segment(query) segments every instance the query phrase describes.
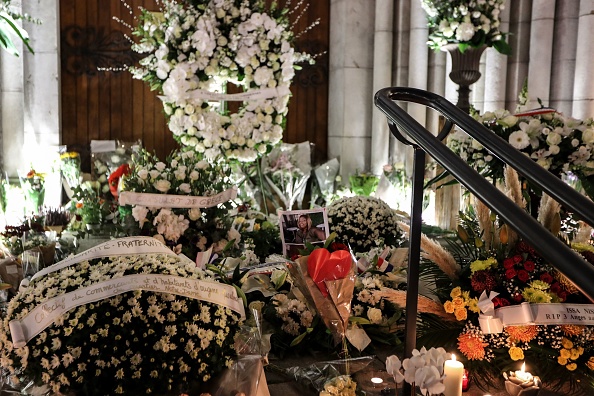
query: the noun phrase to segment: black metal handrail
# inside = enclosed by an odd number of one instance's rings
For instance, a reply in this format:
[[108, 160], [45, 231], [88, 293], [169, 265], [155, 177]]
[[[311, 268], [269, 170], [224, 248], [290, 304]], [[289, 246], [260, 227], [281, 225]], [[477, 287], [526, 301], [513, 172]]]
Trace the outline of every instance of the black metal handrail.
[[[387, 117], [393, 134], [400, 140], [413, 146], [415, 155], [413, 171], [413, 194], [412, 198], [408, 281], [405, 355], [409, 356], [414, 348], [416, 340], [416, 321], [422, 213], [422, 189], [425, 153], [430, 155], [465, 187], [496, 213], [537, 251], [571, 281], [586, 296], [594, 302], [594, 267], [547, 230], [523, 209], [518, 206], [452, 151], [441, 141], [455, 124], [479, 142], [494, 155], [572, 211], [590, 225], [594, 227], [594, 203], [534, 162], [463, 111], [439, 95], [414, 88], [394, 87], [379, 90], [375, 96], [375, 104]], [[428, 131], [399, 106], [394, 101], [405, 101], [424, 105], [442, 113], [446, 123], [437, 137]], [[406, 133], [406, 139], [399, 133], [398, 128]]]

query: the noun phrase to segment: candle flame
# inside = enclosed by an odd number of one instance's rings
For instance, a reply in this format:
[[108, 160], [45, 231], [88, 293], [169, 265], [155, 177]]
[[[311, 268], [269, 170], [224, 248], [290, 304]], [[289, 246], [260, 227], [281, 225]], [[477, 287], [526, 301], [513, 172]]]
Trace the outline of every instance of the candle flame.
[[456, 361], [456, 358], [454, 354], [451, 355], [451, 360]]
[[373, 377], [372, 379], [371, 377], [371, 382], [375, 384], [379, 384], [383, 383], [383, 379], [378, 377]]
[[521, 370], [521, 372], [525, 372], [525, 361], [522, 365]]

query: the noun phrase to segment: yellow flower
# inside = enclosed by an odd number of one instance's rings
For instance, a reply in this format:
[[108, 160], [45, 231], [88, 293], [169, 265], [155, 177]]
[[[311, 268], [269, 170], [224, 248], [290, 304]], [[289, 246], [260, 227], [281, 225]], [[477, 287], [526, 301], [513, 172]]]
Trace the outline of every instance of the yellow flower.
[[460, 321], [468, 319], [467, 318], [467, 310], [464, 308], [456, 308], [454, 312], [456, 319]]
[[557, 359], [558, 363], [561, 365], [566, 365], [568, 363], [567, 359], [565, 359], [560, 356]]
[[524, 354], [522, 349], [514, 346], [511, 346], [508, 352], [512, 360], [516, 361], [524, 359]]
[[457, 287], [453, 289], [452, 290], [450, 294], [451, 297], [454, 298], [461, 296], [461, 287]]
[[463, 307], [465, 306], [465, 302], [463, 298], [461, 297], [457, 297], [453, 299], [453, 305], [457, 308]]
[[572, 348], [570, 352], [571, 354], [571, 360], [577, 360], [581, 354], [580, 354], [578, 350], [574, 348]]
[[446, 301], [444, 304], [444, 308], [447, 314], [448, 313], [454, 313], [454, 306], [452, 302], [453, 301]]
[[478, 313], [480, 312], [480, 308], [478, 306], [478, 300], [477, 298], [473, 298], [468, 300], [468, 309], [473, 312]]
[[577, 368], [577, 364], [575, 363], [571, 363], [566, 366], [566, 367], [569, 371], [573, 371]]
[[570, 358], [571, 356], [571, 352], [569, 350], [565, 349], [561, 349], [560, 352], [560, 357], [566, 360]]
[[567, 349], [571, 349], [574, 346], [572, 341], [564, 337], [562, 340], [562, 346]]

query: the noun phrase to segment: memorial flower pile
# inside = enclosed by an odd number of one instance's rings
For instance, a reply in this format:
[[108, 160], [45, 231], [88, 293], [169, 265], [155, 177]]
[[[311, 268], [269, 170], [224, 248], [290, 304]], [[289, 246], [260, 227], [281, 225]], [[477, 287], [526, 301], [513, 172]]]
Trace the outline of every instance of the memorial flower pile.
[[[496, 135], [504, 139], [515, 148], [532, 159], [538, 164], [558, 176], [574, 174], [581, 181], [582, 186], [590, 197], [594, 197], [594, 185], [591, 177], [594, 173], [594, 161], [592, 157], [594, 146], [594, 123], [593, 119], [581, 120], [575, 119], [549, 109], [543, 109], [538, 111], [513, 115], [508, 110], [500, 110], [479, 115], [474, 113], [474, 118], [488, 128]], [[448, 138], [448, 145], [459, 155], [479, 172], [495, 181], [503, 180], [503, 163], [489, 152], [479, 143], [462, 131], [456, 130]]]
[[[591, 394], [594, 377], [594, 350], [592, 343], [594, 328], [585, 313], [594, 308], [570, 281], [537, 253], [534, 248], [518, 237], [504, 225], [498, 224], [497, 220], [482, 203], [478, 203], [477, 211], [462, 215], [456, 238], [448, 241], [450, 255], [459, 265], [459, 271], [448, 277], [436, 269], [434, 262], [427, 261], [427, 274], [437, 275], [437, 291], [446, 312], [455, 316], [455, 322], [423, 328], [423, 340], [434, 336], [443, 345], [458, 349], [466, 360], [465, 365], [472, 372], [490, 372], [495, 379], [501, 372], [525, 361], [551, 387], [567, 384]], [[525, 324], [504, 326], [500, 329], [485, 321], [494, 316], [493, 310], [520, 307], [522, 303], [525, 309], [533, 304], [553, 305], [568, 304], [556, 323], [533, 322], [529, 318]], [[559, 220], [556, 210], [549, 210], [545, 217], [542, 204], [539, 219], [544, 225]], [[591, 244], [576, 244], [573, 248], [592, 264]], [[545, 197], [543, 204], [555, 209], [557, 204]], [[485, 375], [480, 378], [475, 375], [475, 380], [484, 383]], [[445, 336], [438, 336], [439, 331], [449, 334], [449, 339]]]
[[[184, 392], [191, 382], [204, 383], [225, 368], [230, 367], [235, 356], [233, 338], [239, 327], [240, 315], [228, 307], [174, 293], [139, 289], [111, 294], [107, 297], [81, 305], [58, 315], [24, 346], [14, 347], [10, 321], [22, 319], [35, 308], [45, 303], [56, 309], [81, 288], [90, 287], [80, 296], [102, 292], [108, 287], [107, 282], [116, 289], [127, 283], [127, 276], [141, 274], [146, 277], [153, 275], [181, 277], [176, 279], [207, 281], [214, 280], [211, 273], [198, 269], [194, 263], [172, 254], [130, 254], [105, 258], [95, 258], [81, 261], [33, 280], [9, 302], [7, 314], [0, 328], [0, 357], [3, 367], [22, 382], [42, 386], [56, 394], [81, 393], [92, 395], [119, 394], [165, 394], [173, 391]], [[61, 296], [58, 300], [49, 300]]]

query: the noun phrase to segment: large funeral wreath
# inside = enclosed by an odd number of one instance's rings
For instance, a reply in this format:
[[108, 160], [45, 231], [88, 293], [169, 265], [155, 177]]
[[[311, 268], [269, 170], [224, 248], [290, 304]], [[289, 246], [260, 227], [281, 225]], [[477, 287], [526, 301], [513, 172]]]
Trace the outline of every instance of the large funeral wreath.
[[[189, 2], [166, 0], [161, 3], [161, 14], [143, 10], [134, 33], [141, 39], [132, 49], [147, 56], [140, 61], [140, 66], [132, 69], [134, 76], [149, 82], [152, 88], [160, 92], [170, 129], [179, 143], [191, 147], [208, 158], [215, 158], [221, 154], [229, 158], [248, 162], [267, 152], [281, 140], [290, 92], [289, 87], [294, 74], [295, 62], [306, 58], [295, 52], [291, 44], [294, 36], [290, 29], [286, 10], [274, 7], [266, 9], [263, 1], [243, 0], [196, 0]], [[230, 114], [219, 107], [221, 101], [237, 100], [244, 101], [237, 113]], [[227, 83], [232, 83], [243, 88], [244, 93], [225, 95]]]

